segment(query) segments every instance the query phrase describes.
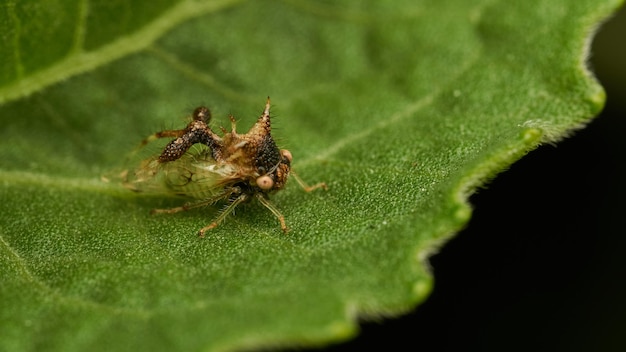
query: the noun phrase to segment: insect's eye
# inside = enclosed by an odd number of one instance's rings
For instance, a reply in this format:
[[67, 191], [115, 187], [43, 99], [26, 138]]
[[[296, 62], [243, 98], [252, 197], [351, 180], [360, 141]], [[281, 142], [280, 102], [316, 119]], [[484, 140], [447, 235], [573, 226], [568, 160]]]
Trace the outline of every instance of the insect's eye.
[[261, 176], [256, 179], [257, 186], [263, 190], [269, 190], [273, 188], [274, 184], [274, 182], [270, 176], [266, 175], [262, 176]]
[[285, 149], [280, 150], [282, 157], [288, 160], [290, 164], [292, 161], [292, 155], [290, 151]]

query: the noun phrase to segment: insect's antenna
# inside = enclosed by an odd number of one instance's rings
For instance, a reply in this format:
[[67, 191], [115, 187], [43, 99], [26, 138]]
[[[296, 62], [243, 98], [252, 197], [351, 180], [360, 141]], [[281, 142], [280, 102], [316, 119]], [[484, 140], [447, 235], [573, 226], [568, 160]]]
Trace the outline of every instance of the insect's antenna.
[[281, 161], [280, 161], [274, 165], [266, 174], [270, 174], [277, 170], [281, 163]]

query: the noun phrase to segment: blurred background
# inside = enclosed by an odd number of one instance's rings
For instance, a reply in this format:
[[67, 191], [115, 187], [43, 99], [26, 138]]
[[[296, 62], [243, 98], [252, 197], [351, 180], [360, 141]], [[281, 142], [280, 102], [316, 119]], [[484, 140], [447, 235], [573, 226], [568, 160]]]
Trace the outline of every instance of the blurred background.
[[382, 345], [394, 350], [433, 351], [626, 351], [626, 7], [601, 27], [593, 42], [590, 65], [607, 91], [607, 103], [603, 113], [585, 129], [555, 146], [542, 146], [518, 162], [470, 199], [475, 209], [470, 225], [431, 259], [435, 280], [435, 289], [427, 301], [410, 314], [396, 319], [364, 324], [360, 336], [353, 341], [328, 348], [335, 351], [362, 350]]

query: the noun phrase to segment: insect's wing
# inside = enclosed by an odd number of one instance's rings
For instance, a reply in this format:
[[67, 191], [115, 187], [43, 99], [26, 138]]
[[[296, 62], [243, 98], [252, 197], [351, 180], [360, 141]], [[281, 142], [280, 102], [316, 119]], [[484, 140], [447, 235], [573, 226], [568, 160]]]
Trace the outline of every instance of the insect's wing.
[[233, 171], [228, 165], [219, 165], [211, 158], [204, 154], [188, 154], [177, 160], [163, 165], [163, 172], [164, 182], [167, 188], [172, 192], [176, 194], [199, 199], [205, 199], [220, 193], [232, 177]]
[[162, 166], [158, 159], [166, 141], [156, 141], [148, 145], [142, 145], [136, 148], [131, 152], [121, 158], [122, 164], [119, 169], [113, 169], [102, 176], [103, 181], [107, 182], [118, 183], [130, 190], [137, 192], [144, 192], [154, 194], [172, 194], [164, 186], [162, 174]]
[[136, 168], [122, 171], [119, 176], [124, 187], [136, 192], [142, 192], [154, 194], [171, 194], [171, 192], [166, 185], [164, 164], [160, 163], [157, 158], [149, 158], [140, 162]]
[[230, 165], [218, 165], [211, 156], [208, 148], [202, 147], [195, 147], [180, 158], [169, 162], [159, 162], [158, 157], [152, 157], [141, 161], [140, 166], [124, 175], [124, 186], [134, 191], [156, 194], [178, 195], [200, 199], [205, 199], [222, 191], [225, 185], [229, 184], [236, 173]]

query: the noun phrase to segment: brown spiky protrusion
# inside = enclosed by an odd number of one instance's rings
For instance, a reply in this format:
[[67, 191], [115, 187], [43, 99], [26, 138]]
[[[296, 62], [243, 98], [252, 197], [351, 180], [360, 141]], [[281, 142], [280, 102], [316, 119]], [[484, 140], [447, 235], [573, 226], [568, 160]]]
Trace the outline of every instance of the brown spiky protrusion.
[[167, 145], [157, 160], [161, 162], [168, 162], [176, 160], [183, 156], [192, 145], [199, 143], [204, 144], [213, 149], [220, 142], [220, 138], [212, 132], [208, 125], [211, 118], [210, 111], [205, 107], [199, 107], [194, 110], [193, 119], [184, 130], [168, 130], [159, 132], [153, 136], [157, 138], [168, 137], [178, 137]]

